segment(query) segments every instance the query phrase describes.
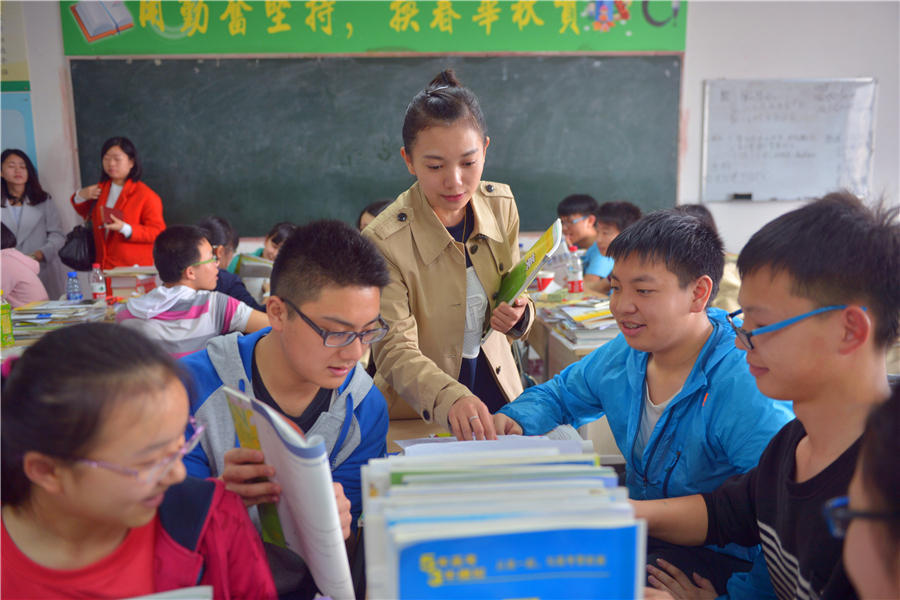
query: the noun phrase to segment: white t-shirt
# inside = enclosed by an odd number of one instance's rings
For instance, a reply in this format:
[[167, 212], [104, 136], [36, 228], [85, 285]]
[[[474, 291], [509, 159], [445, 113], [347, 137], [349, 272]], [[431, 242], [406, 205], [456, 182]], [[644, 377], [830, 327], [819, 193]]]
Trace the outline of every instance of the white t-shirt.
[[660, 418], [665, 409], [678, 394], [681, 390], [679, 389], [674, 395], [663, 402], [656, 404], [651, 402], [649, 391], [649, 387], [645, 380], [644, 391], [644, 398], [640, 426], [634, 448], [637, 458], [641, 458], [648, 441]]
[[466, 270], [467, 285], [466, 292], [466, 318], [462, 354], [463, 358], [469, 359], [477, 358], [479, 354], [488, 299], [485, 291], [473, 267], [469, 266]]

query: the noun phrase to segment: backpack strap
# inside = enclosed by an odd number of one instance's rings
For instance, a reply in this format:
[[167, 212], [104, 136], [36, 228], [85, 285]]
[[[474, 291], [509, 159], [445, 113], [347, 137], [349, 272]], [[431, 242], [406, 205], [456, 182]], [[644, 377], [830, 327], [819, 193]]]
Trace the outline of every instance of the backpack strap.
[[195, 551], [209, 516], [211, 504], [215, 493], [216, 486], [215, 481], [196, 478], [188, 476], [184, 481], [169, 488], [159, 509], [160, 522], [164, 529], [177, 543], [191, 551]]

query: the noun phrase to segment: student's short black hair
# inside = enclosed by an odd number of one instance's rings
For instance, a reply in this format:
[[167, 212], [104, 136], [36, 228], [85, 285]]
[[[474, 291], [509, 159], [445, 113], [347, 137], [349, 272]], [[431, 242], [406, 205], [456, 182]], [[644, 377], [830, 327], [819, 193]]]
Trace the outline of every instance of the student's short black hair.
[[686, 214], [691, 215], [699, 219], [705, 223], [715, 231], [719, 232], [713, 216], [709, 209], [702, 204], [683, 204], [675, 207], [674, 210]]
[[226, 219], [216, 216], [211, 216], [202, 220], [196, 224], [203, 232], [206, 238], [212, 246], [222, 246], [235, 251], [238, 245], [239, 239], [231, 225]]
[[274, 225], [266, 236], [265, 239], [269, 240], [278, 247], [297, 229], [296, 225], [290, 222], [279, 222]]
[[715, 298], [724, 269], [724, 251], [722, 242], [718, 234], [705, 223], [694, 217], [672, 209], [667, 209], [651, 213], [629, 226], [613, 239], [608, 248], [607, 255], [617, 261], [636, 256], [643, 261], [662, 262], [670, 272], [676, 275], [682, 289], [703, 275], [709, 276], [713, 284], [709, 302]]
[[898, 208], [886, 209], [882, 202], [874, 209], [867, 208], [861, 200], [848, 191], [838, 191], [779, 217], [764, 226], [752, 236], [739, 254], [737, 265], [742, 278], [762, 268], [768, 267], [774, 275], [784, 270], [793, 281], [792, 293], [810, 299], [820, 306], [857, 303], [866, 307], [875, 324], [874, 341], [879, 348], [885, 348], [897, 339], [900, 307], [900, 225], [897, 221]]
[[364, 208], [360, 213], [357, 220], [357, 227], [359, 230], [363, 216], [367, 213], [374, 217], [379, 215], [393, 200], [391, 199], [382, 199], [371, 203]]
[[142, 175], [142, 165], [135, 146], [129, 138], [120, 136], [107, 139], [103, 144], [100, 155], [101, 161], [101, 171], [100, 182], [104, 182], [110, 179], [109, 175], [105, 171], [102, 167], [102, 160], [109, 150], [117, 146], [134, 162], [133, 166], [129, 172], [127, 178], [135, 182], [140, 180]]
[[14, 248], [17, 244], [17, 239], [13, 231], [4, 224], [0, 224], [2, 227], [2, 233], [0, 233], [0, 246], [3, 246], [0, 249]]
[[602, 203], [596, 211], [596, 222], [615, 226], [621, 233], [627, 227], [642, 218], [642, 212], [640, 208], [631, 203], [623, 201], [615, 201]]
[[566, 197], [558, 204], [557, 213], [558, 217], [563, 217], [578, 214], [587, 216], [594, 215], [598, 209], [597, 201], [591, 196], [586, 194], [573, 194]]
[[199, 261], [200, 257], [199, 247], [203, 241], [207, 241], [206, 235], [199, 227], [187, 225], [171, 225], [157, 236], [153, 246], [153, 254], [154, 264], [163, 283], [176, 283], [181, 280], [186, 268]]
[[271, 294], [291, 301], [298, 305], [317, 300], [322, 289], [327, 286], [346, 287], [374, 287], [383, 288], [389, 281], [389, 275], [383, 258], [372, 242], [362, 236], [358, 230], [345, 223], [334, 220], [321, 220], [299, 227], [282, 245], [275, 260], [271, 276]]

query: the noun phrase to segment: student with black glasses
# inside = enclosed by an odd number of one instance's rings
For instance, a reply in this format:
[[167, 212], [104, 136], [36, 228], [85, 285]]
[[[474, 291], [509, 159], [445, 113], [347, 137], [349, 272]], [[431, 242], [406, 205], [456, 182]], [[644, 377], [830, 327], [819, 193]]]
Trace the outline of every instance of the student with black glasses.
[[[360, 467], [370, 459], [385, 455], [388, 420], [386, 400], [358, 361], [370, 344], [384, 338], [388, 328], [380, 315], [381, 288], [389, 282], [385, 263], [373, 244], [352, 227], [337, 221], [318, 221], [299, 228], [285, 240], [275, 260], [271, 277], [272, 292], [266, 303], [270, 327], [248, 336], [222, 336], [210, 342], [206, 350], [182, 359], [182, 365], [193, 375], [197, 389], [191, 403], [191, 412], [206, 428], [199, 446], [184, 459], [189, 475], [222, 477], [227, 487], [242, 496], [247, 506], [279, 501], [280, 488], [268, 479], [275, 473], [260, 450], [235, 447], [235, 428], [221, 388], [227, 386], [247, 392], [287, 416], [307, 435], [322, 435], [328, 450], [345, 535], [350, 536], [351, 524], [361, 513]], [[265, 544], [279, 594], [298, 594], [290, 597], [311, 597], [316, 590], [300, 557], [289, 550]]]

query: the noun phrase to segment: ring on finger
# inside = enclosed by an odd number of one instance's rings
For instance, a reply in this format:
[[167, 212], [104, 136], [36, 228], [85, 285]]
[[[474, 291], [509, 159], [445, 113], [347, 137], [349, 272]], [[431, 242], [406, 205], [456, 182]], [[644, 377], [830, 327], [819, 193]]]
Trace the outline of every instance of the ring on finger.
[[479, 415], [473, 415], [468, 417], [468, 420], [471, 422], [475, 420], [480, 418]]

